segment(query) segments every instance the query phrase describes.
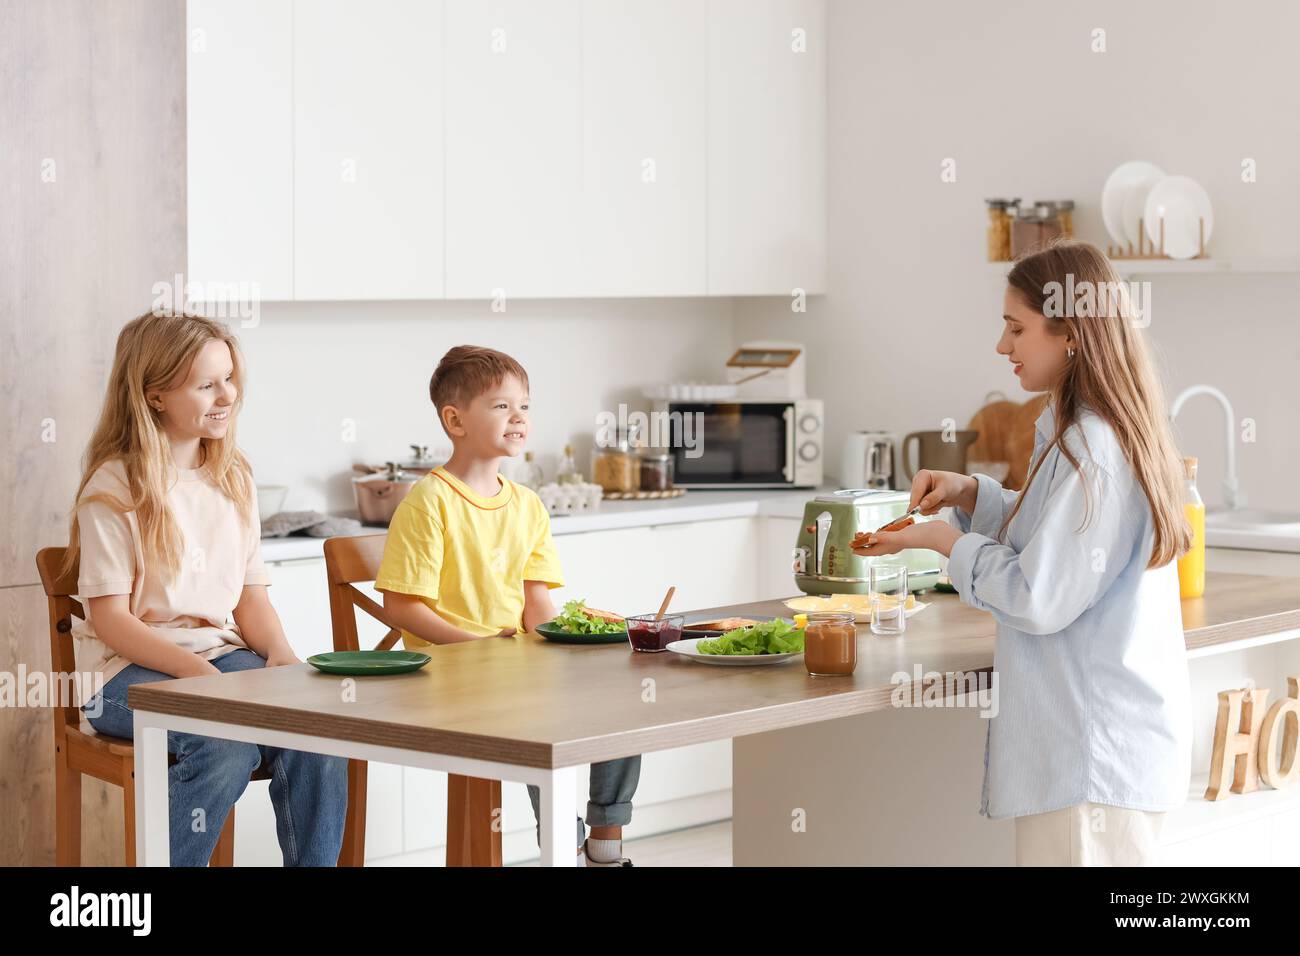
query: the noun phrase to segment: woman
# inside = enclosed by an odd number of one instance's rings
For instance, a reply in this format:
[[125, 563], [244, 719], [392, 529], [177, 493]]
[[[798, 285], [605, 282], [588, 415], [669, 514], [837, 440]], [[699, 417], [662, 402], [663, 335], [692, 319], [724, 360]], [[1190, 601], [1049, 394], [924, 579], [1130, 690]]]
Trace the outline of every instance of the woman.
[[[911, 502], [927, 515], [950, 505], [956, 525], [925, 521], [896, 532], [878, 534], [856, 553], [872, 556], [925, 547], [949, 556], [949, 576], [964, 603], [989, 611], [997, 623], [995, 668], [999, 676], [999, 713], [989, 726], [982, 812], [993, 819], [1016, 818], [1017, 862], [1022, 865], [1146, 865], [1156, 860], [1163, 813], [1184, 803], [1190, 775], [1189, 687], [1175, 558], [1190, 546], [1191, 532], [1184, 518], [1181, 475], [1161, 387], [1119, 280], [1103, 253], [1087, 243], [1060, 243], [1018, 261], [1009, 273], [998, 352], [1009, 358], [1024, 390], [1049, 393], [1049, 403], [1036, 422], [1035, 451], [1024, 491], [1010, 492], [988, 477], [921, 470], [914, 479]], [[1084, 293], [1075, 301], [1063, 302], [1062, 290]]]
[[[298, 663], [266, 593], [270, 580], [259, 553], [260, 529], [252, 471], [235, 444], [235, 421], [242, 404], [243, 367], [236, 341], [224, 326], [200, 317], [144, 314], [120, 332], [105, 403], [89, 449], [72, 521], [68, 565], [79, 559], [79, 594], [86, 602], [88, 620], [75, 631], [79, 671], [101, 674], [103, 691], [82, 706], [92, 727], [104, 734], [132, 739], [134, 721], [126, 696], [131, 684]], [[340, 849], [346, 800], [346, 760], [177, 732], [168, 733], [168, 748], [179, 759], [169, 768], [170, 848], [172, 865], [205, 866], [230, 811], [260, 762], [269, 769], [278, 836], [286, 865], [335, 865]]]

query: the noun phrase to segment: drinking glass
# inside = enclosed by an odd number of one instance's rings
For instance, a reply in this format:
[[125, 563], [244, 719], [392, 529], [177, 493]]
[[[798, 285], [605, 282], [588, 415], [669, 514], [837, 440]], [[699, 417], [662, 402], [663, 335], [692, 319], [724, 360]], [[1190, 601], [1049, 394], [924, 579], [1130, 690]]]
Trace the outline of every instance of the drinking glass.
[[870, 568], [871, 626], [872, 634], [887, 636], [895, 636], [903, 634], [906, 628], [905, 608], [908, 595], [907, 576], [907, 566], [900, 564], [873, 564]]

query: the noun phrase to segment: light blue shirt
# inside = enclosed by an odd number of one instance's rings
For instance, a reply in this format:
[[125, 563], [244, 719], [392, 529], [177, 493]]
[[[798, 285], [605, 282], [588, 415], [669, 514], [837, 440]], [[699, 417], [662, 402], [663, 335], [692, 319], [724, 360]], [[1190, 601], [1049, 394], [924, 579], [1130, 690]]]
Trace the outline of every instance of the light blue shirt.
[[[981, 813], [995, 819], [1047, 812], [1088, 802], [1147, 811], [1171, 810], [1185, 802], [1190, 780], [1191, 726], [1188, 673], [1176, 562], [1147, 570], [1155, 533], [1149, 503], [1110, 426], [1092, 410], [1086, 409], [1062, 438], [1082, 466], [1082, 477], [1057, 446], [1050, 450], [1001, 542], [997, 533], [1019, 494], [980, 474], [974, 513], [954, 508], [949, 519], [964, 533], [951, 550], [947, 573], [964, 603], [990, 612], [998, 623], [994, 666], [998, 676], [998, 710], [988, 729]], [[1037, 461], [1056, 428], [1050, 404], [1037, 420], [1033, 460]], [[1087, 494], [1088, 526], [1082, 529]]]

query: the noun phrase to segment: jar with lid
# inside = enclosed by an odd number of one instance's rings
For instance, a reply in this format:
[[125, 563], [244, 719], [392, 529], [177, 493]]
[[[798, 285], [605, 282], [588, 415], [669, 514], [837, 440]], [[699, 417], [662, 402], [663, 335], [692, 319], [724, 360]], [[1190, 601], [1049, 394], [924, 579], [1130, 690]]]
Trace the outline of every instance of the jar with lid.
[[637, 427], [633, 425], [627, 429], [603, 430], [597, 433], [596, 446], [592, 458], [592, 474], [594, 483], [600, 485], [605, 493], [624, 493], [636, 491], [639, 486], [640, 476], [638, 459], [631, 448], [637, 439]]
[[1032, 204], [1022, 204], [1012, 225], [1011, 240], [1011, 254], [1014, 259], [1042, 248], [1053, 239], [1061, 235], [1061, 221], [1054, 204], [1049, 202], [1039, 202]]
[[1076, 203], [1072, 200], [1061, 200], [1054, 203], [1061, 222], [1061, 235], [1068, 239], [1074, 237], [1073, 218], [1073, 214]]
[[653, 449], [646, 448], [639, 450], [639, 486], [641, 491], [668, 491], [673, 487], [674, 469], [674, 461], [670, 455]]
[[853, 674], [857, 664], [857, 635], [853, 612], [810, 612], [805, 630], [805, 667], [811, 676], [841, 676]]
[[1011, 260], [1011, 234], [1012, 212], [1019, 200], [987, 199], [989, 221], [987, 228], [987, 257], [990, 262]]

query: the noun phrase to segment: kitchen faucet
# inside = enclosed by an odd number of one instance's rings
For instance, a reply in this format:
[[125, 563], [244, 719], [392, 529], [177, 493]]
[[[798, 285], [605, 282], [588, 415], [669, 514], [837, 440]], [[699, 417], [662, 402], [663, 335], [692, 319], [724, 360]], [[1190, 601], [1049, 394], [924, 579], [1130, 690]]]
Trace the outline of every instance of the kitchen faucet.
[[1235, 467], [1235, 447], [1234, 438], [1235, 416], [1231, 405], [1226, 395], [1218, 388], [1208, 385], [1193, 385], [1180, 392], [1171, 405], [1170, 418], [1171, 425], [1175, 423], [1177, 415], [1187, 399], [1200, 394], [1206, 394], [1218, 400], [1225, 412], [1226, 463], [1224, 483], [1224, 497], [1228, 510], [1235, 510], [1245, 505], [1245, 497], [1240, 493]]

